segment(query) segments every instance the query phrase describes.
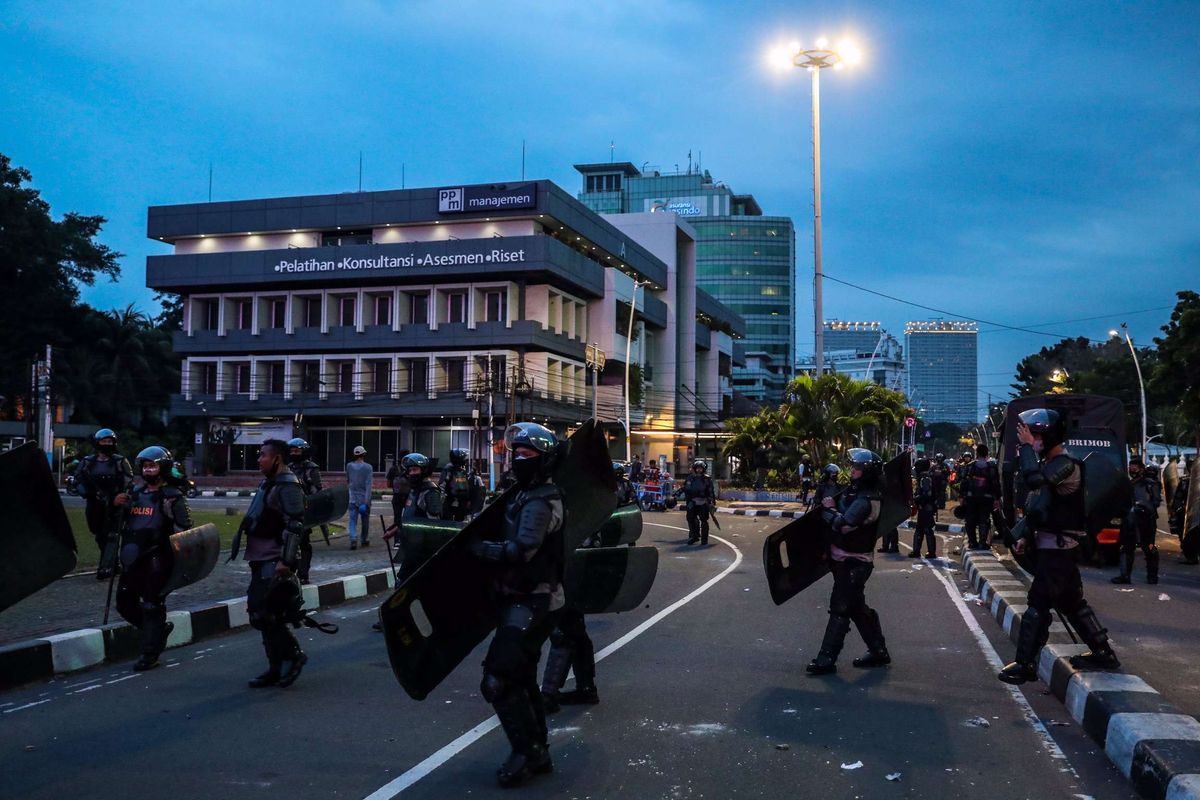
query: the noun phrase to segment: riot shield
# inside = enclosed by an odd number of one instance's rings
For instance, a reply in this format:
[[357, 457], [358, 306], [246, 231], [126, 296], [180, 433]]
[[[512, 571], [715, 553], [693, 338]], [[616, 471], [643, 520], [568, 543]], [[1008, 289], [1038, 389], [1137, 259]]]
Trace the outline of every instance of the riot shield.
[[1188, 491], [1184, 516], [1184, 524], [1181, 539], [1186, 536], [1195, 536], [1200, 535], [1200, 460], [1196, 460], [1189, 471]]
[[[502, 534], [504, 509], [516, 489], [512, 487], [480, 513], [404, 581], [380, 607], [380, 617], [393, 673], [412, 698], [422, 700], [494, 629], [500, 608], [493, 587], [496, 567], [474, 557], [469, 545], [478, 538], [494, 539]], [[615, 481], [603, 432], [589, 419], [571, 437], [568, 450], [555, 471], [555, 481], [565, 497], [566, 520], [563, 532], [565, 552], [572, 552], [605, 521], [615, 506]]]
[[643, 529], [643, 523], [641, 511], [637, 504], [629, 504], [617, 508], [598, 530], [600, 547], [613, 547], [633, 544], [639, 539]]
[[4, 509], [3, 523], [0, 527], [0, 612], [68, 573], [76, 564], [76, 546], [66, 513], [49, 467], [47, 455], [31, 442], [0, 455], [0, 508]]
[[175, 533], [169, 537], [173, 560], [171, 574], [161, 593], [162, 597], [177, 589], [193, 584], [206, 577], [212, 572], [218, 559], [220, 548], [219, 534], [215, 525], [210, 523], [198, 527]]
[[305, 514], [303, 524], [305, 528], [313, 528], [336, 520], [346, 514], [348, 507], [348, 487], [343, 485], [326, 488], [307, 496], [305, 500]]
[[883, 469], [883, 477], [881, 489], [882, 496], [878, 529], [881, 533], [897, 527], [911, 516], [913, 503], [912, 461], [908, 454], [902, 453], [886, 463]]
[[401, 561], [399, 577], [402, 581], [412, 574], [460, 531], [464, 528], [466, 523], [449, 520], [418, 518], [402, 519], [398, 543], [398, 557]]
[[1089, 531], [1097, 530], [1112, 519], [1123, 517], [1132, 505], [1132, 486], [1127, 473], [1103, 453], [1089, 453], [1083, 460], [1083, 481], [1085, 514], [1088, 522]]
[[814, 508], [798, 519], [794, 520], [768, 536], [763, 544], [763, 561], [771, 597], [776, 605], [781, 605], [829, 572], [829, 550], [824, 535], [826, 526], [819, 508]]
[[1175, 493], [1180, 483], [1179, 469], [1177, 460], [1170, 460], [1163, 471], [1164, 502], [1167, 509], [1172, 508]]
[[613, 547], [585, 548], [576, 550], [568, 561], [565, 583], [567, 600], [585, 614], [619, 613], [635, 609], [642, 603], [654, 583], [658, 566], [658, 550], [654, 547], [639, 547], [617, 546]]

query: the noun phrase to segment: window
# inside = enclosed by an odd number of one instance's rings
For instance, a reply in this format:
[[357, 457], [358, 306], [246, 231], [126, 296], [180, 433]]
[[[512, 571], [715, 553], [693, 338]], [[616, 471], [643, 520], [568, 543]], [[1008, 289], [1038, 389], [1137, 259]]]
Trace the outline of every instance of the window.
[[385, 326], [391, 324], [391, 314], [392, 300], [391, 296], [381, 295], [373, 296], [374, 313], [373, 314], [374, 324]]
[[235, 366], [235, 392], [239, 394], [250, 394], [251, 372], [251, 368], [249, 364], [239, 364]]
[[506, 315], [507, 293], [508, 292], [498, 290], [485, 292], [485, 321], [504, 322]]
[[201, 394], [216, 394], [218, 390], [217, 369], [217, 363], [203, 363], [199, 365], [199, 386]]
[[271, 328], [278, 329], [284, 329], [286, 326], [286, 300], [282, 298], [276, 298], [268, 301], [270, 325]]
[[272, 362], [267, 365], [267, 393], [281, 394], [285, 391], [284, 384], [284, 377], [285, 371], [283, 362]]
[[352, 327], [356, 324], [355, 319], [356, 313], [357, 297], [353, 296], [344, 296], [339, 299], [339, 323], [341, 326]]
[[337, 392], [348, 393], [353, 391], [354, 362], [341, 362], [337, 368]]
[[321, 311], [321, 298], [318, 296], [307, 296], [298, 298], [301, 304], [301, 327], [320, 327], [322, 318]]
[[219, 325], [219, 301], [214, 299], [198, 300], [196, 308], [198, 318], [197, 323], [197, 327], [201, 330], [217, 330]]
[[429, 297], [427, 293], [415, 293], [409, 295], [411, 302], [409, 324], [429, 325], [428, 305]]
[[445, 374], [445, 390], [449, 392], [460, 392], [464, 391], [464, 383], [465, 359], [445, 359], [443, 363]]
[[390, 392], [390, 362], [384, 361], [376, 361], [371, 363], [371, 382], [373, 392], [382, 393]]
[[235, 301], [236, 317], [236, 328], [240, 330], [247, 330], [251, 329], [253, 317], [253, 301], [249, 299], [240, 299]]
[[372, 230], [368, 229], [366, 230], [354, 230], [326, 232], [322, 233], [322, 246], [330, 246], [367, 245], [372, 244]]
[[428, 392], [428, 361], [425, 359], [407, 359], [409, 381], [408, 382], [408, 392]]
[[466, 316], [466, 294], [461, 292], [452, 292], [446, 294], [447, 302], [446, 319], [448, 323], [461, 323], [465, 322]]
[[304, 392], [313, 393], [318, 392], [321, 383], [320, 378], [320, 362], [303, 362], [300, 371], [300, 391]]
[[619, 191], [621, 187], [621, 175], [619, 174], [595, 175], [588, 175], [586, 178], [586, 191], [590, 193], [594, 192]]

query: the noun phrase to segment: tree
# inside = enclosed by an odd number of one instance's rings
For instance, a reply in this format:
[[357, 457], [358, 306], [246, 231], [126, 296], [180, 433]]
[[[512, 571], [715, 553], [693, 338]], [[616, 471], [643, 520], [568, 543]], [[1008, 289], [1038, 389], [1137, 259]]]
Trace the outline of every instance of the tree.
[[51, 218], [50, 207], [28, 183], [33, 179], [29, 171], [12, 165], [8, 157], [0, 153], [0, 286], [0, 343], [0, 392], [6, 399], [0, 415], [11, 412], [29, 390], [29, 362], [48, 345], [63, 345], [68, 342], [80, 285], [92, 285], [100, 275], [115, 279], [120, 273], [119, 254], [94, 240], [106, 220], [102, 217], [67, 213], [58, 222]]
[[1179, 428], [1178, 432], [1190, 431], [1191, 437], [1200, 438], [1200, 294], [1194, 291], [1181, 291], [1177, 294], [1178, 302], [1167, 324], [1162, 327], [1164, 335], [1153, 340], [1158, 347], [1157, 360], [1148, 387], [1158, 404], [1169, 410], [1167, 415]]

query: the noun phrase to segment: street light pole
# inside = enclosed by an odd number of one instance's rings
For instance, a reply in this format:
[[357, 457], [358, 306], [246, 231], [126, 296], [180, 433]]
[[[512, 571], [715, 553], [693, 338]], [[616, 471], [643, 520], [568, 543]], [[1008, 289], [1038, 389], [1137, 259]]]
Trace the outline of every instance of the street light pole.
[[624, 372], [624, 424], [626, 435], [626, 463], [631, 462], [631, 428], [629, 390], [632, 336], [636, 311], [636, 297], [638, 288], [643, 287], [646, 282], [635, 279], [631, 295], [629, 321], [627, 331], [627, 336]]
[[809, 66], [812, 90], [813, 170], [814, 223], [814, 274], [813, 289], [814, 311], [815, 372], [818, 378], [823, 374], [823, 335], [822, 236], [820, 118], [820, 67]]
[[1139, 359], [1130, 336], [1127, 323], [1122, 323], [1121, 327], [1133, 359], [1139, 384], [1142, 430], [1140, 453], [1144, 459], [1147, 455], [1147, 419], [1145, 389]]

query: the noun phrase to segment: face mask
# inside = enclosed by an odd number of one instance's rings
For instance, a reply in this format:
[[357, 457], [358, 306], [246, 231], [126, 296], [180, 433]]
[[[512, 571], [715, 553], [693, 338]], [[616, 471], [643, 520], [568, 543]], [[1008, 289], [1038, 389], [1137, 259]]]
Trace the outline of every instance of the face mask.
[[533, 457], [529, 458], [519, 458], [514, 460], [512, 466], [512, 470], [518, 484], [523, 487], [531, 486], [537, 479], [539, 475], [541, 462], [540, 457]]
[[116, 449], [115, 444], [98, 444], [96, 449], [100, 453], [107, 455], [111, 455], [115, 453]]

